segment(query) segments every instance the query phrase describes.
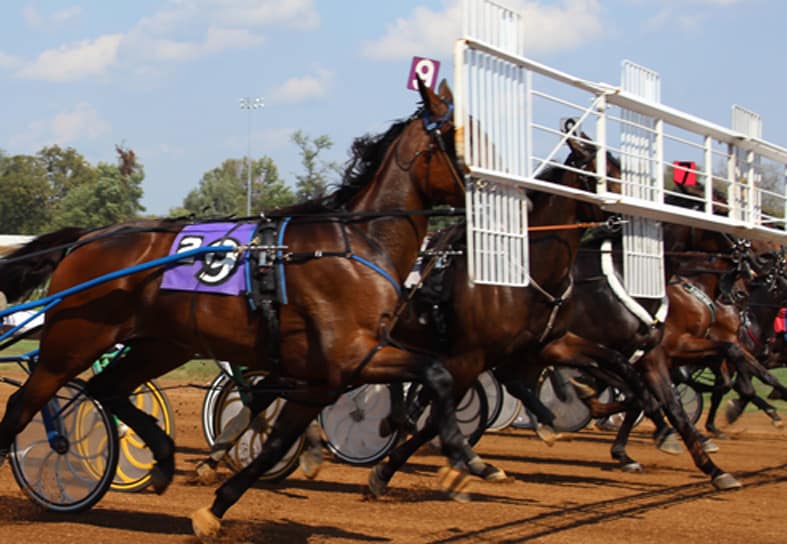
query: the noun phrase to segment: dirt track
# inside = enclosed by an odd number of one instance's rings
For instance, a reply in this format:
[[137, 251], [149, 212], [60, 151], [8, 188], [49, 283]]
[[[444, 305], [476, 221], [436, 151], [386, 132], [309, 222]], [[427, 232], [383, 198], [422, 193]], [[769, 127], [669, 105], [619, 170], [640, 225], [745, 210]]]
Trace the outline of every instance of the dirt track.
[[[672, 542], [755, 543], [784, 543], [787, 539], [787, 519], [783, 513], [787, 496], [787, 434], [772, 427], [763, 415], [751, 413], [731, 428], [731, 439], [718, 442], [722, 450], [713, 459], [745, 484], [741, 491], [716, 493], [706, 478], [695, 469], [687, 453], [673, 458], [654, 450], [645, 428], [636, 431], [629, 453], [646, 466], [643, 474], [623, 474], [609, 460], [610, 433], [586, 430], [548, 448], [529, 431], [509, 430], [484, 436], [477, 449], [482, 456], [507, 471], [510, 481], [500, 484], [473, 482], [471, 504], [460, 504], [445, 499], [436, 489], [435, 474], [443, 459], [426, 451], [414, 457], [407, 470], [394, 478], [390, 492], [383, 500], [369, 500], [363, 496], [368, 469], [327, 462], [317, 479], [311, 482], [296, 472], [281, 485], [253, 488], [226, 514], [221, 542], [338, 543], [342, 542], [397, 543], [430, 542], [450, 543], [493, 542], [586, 543], [635, 542], [639, 544]], [[214, 489], [187, 485], [188, 474], [206, 448], [198, 419], [203, 392], [195, 389], [179, 388], [166, 391], [176, 413], [177, 473], [175, 481], [163, 497], [148, 491], [132, 494], [109, 492], [95, 508], [80, 515], [56, 515], [38, 510], [18, 488], [7, 465], [0, 470], [0, 542], [147, 543], [194, 543], [188, 515], [196, 508], [210, 504]], [[8, 387], [0, 391], [3, 407]]]

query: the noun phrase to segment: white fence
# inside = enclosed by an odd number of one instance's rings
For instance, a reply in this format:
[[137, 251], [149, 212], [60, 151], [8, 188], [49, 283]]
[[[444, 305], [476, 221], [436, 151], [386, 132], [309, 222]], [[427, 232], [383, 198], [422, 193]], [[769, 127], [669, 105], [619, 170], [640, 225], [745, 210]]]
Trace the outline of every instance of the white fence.
[[[527, 240], [521, 233], [527, 220], [516, 216], [514, 225], [488, 220], [487, 212], [503, 218], [504, 210], [521, 209], [522, 188], [535, 189], [593, 202], [610, 212], [722, 231], [741, 238], [764, 238], [787, 243], [785, 180], [787, 149], [762, 140], [762, 123], [757, 115], [736, 106], [730, 129], [662, 104], [654, 88], [646, 89], [648, 76], [618, 85], [590, 82], [526, 58], [523, 51], [525, 22], [520, 13], [489, 0], [465, 0], [463, 37], [456, 42], [454, 90], [457, 149], [476, 180], [468, 197], [468, 237], [470, 268], [475, 282], [524, 286], [527, 282]], [[560, 129], [561, 119], [574, 118], [598, 146], [596, 192], [571, 189], [537, 179], [542, 169], [561, 163], [566, 137]], [[624, 168], [623, 181], [606, 178], [606, 152], [619, 157]], [[631, 250], [654, 262], [659, 250], [652, 248]], [[661, 280], [648, 280], [646, 285], [627, 284], [630, 289], [645, 291]], [[659, 238], [650, 228], [642, 227], [643, 236]], [[641, 277], [642, 271], [625, 275]]]

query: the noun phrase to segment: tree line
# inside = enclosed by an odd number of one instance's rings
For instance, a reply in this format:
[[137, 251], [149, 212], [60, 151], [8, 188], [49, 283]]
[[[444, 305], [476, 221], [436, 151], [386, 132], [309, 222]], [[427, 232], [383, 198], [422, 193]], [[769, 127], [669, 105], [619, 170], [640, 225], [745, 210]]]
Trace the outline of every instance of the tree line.
[[[115, 147], [117, 158], [115, 163], [99, 162], [95, 166], [73, 148], [54, 145], [42, 148], [36, 155], [9, 155], [0, 149], [0, 234], [40, 234], [66, 226], [101, 227], [144, 216], [142, 181], [145, 177], [144, 168], [133, 150], [120, 146]], [[187, 194], [181, 205], [170, 210], [168, 216], [245, 216], [246, 212], [249, 169], [251, 173], [252, 213], [287, 205], [324, 194], [340, 172], [340, 165], [321, 159], [321, 153], [334, 145], [327, 134], [314, 138], [298, 130], [290, 138], [298, 148], [303, 171], [295, 176], [294, 186], [290, 187], [280, 175], [275, 163], [270, 157], [227, 159], [217, 167], [203, 174], [196, 187]]]

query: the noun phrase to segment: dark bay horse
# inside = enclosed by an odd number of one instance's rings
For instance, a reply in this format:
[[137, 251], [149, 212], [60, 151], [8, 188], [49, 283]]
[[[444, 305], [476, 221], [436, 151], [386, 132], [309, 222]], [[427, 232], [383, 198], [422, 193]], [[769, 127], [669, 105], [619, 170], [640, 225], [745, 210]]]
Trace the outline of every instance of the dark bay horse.
[[[47, 312], [38, 364], [22, 388], [10, 398], [0, 426], [0, 452], [7, 454], [13, 440], [58, 388], [82, 371], [108, 347], [120, 342], [131, 347], [127, 357], [90, 380], [88, 391], [139, 434], [154, 453], [157, 491], [164, 491], [174, 472], [174, 444], [153, 421], [126, 401], [133, 388], [184, 363], [198, 354], [269, 371], [285, 383], [297, 383], [261, 453], [252, 463], [221, 486], [211, 507], [198, 510], [191, 516], [196, 534], [212, 537], [220, 530], [220, 518], [266, 470], [275, 464], [320, 411], [348, 388], [365, 383], [412, 381], [423, 383], [435, 396], [441, 439], [451, 467], [464, 467], [467, 461], [454, 413], [451, 375], [431, 356], [405, 350], [389, 342], [387, 327], [399, 299], [399, 288], [415, 260], [427, 228], [427, 209], [440, 204], [460, 206], [464, 203], [464, 183], [453, 148], [452, 95], [444, 81], [435, 93], [421, 85], [422, 107], [408, 119], [394, 124], [383, 136], [363, 141], [343, 185], [328, 198], [268, 215], [277, 233], [264, 254], [273, 264], [269, 271], [282, 264], [278, 285], [287, 298], [262, 300], [267, 313], [252, 310], [247, 297], [161, 290], [161, 268], [123, 276], [68, 297]], [[59, 292], [97, 277], [166, 255], [183, 223], [166, 221], [137, 221], [85, 234], [77, 231], [42, 237], [7, 258], [0, 269], [0, 287], [12, 300], [39, 283], [53, 270], [49, 292]], [[62, 244], [74, 241], [67, 254]]]
[[[430, 309], [431, 301], [417, 301], [412, 312], [404, 313], [394, 329], [394, 339], [435, 353], [454, 376], [455, 394], [459, 399], [483, 370], [496, 366], [504, 382], [513, 377], [528, 379], [538, 375], [544, 367], [552, 364], [595, 365], [597, 361], [628, 378], [634, 389], [641, 381], [622, 355], [597, 343], [586, 340], [568, 331], [571, 313], [567, 308], [573, 288], [571, 272], [583, 230], [575, 223], [599, 219], [599, 211], [593, 206], [578, 201], [540, 192], [528, 193], [533, 205], [528, 219], [531, 226], [555, 226], [554, 230], [539, 230], [530, 233], [531, 281], [529, 287], [512, 287], [470, 284], [465, 258], [453, 258], [444, 278], [436, 281], [447, 294], [443, 302], [442, 317], [437, 318]], [[390, 453], [388, 460], [375, 466], [369, 477], [369, 488], [376, 496], [384, 493], [393, 475], [417, 449], [437, 433], [437, 423], [431, 419], [424, 427]], [[582, 171], [595, 172], [595, 156], [572, 139], [568, 140], [571, 151], [564, 166], [549, 167], [542, 178], [576, 188], [594, 188], [594, 179]], [[456, 250], [461, 246], [464, 229], [460, 227], [445, 235], [447, 241], [457, 243]], [[436, 240], [433, 249], [446, 248]]]

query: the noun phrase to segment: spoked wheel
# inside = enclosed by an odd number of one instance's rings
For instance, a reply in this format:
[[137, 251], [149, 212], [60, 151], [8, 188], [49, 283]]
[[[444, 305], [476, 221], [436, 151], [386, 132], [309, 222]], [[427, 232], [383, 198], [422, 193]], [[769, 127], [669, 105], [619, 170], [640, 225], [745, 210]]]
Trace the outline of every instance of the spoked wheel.
[[681, 403], [690, 421], [694, 424], [696, 424], [700, 418], [704, 407], [702, 395], [688, 383], [680, 383], [676, 385], [677, 392]]
[[502, 388], [503, 395], [499, 413], [495, 419], [488, 425], [487, 429], [494, 431], [502, 430], [513, 424], [513, 423], [523, 412], [522, 404], [520, 400], [507, 392], [505, 388]]
[[[468, 390], [456, 407], [456, 416], [460, 431], [471, 445], [475, 445], [480, 439], [487, 427], [488, 415], [488, 404], [484, 386], [477, 380]], [[410, 406], [420, 391], [420, 387], [409, 387], [407, 393], [407, 405]], [[427, 406], [418, 420], [417, 425], [419, 429], [423, 428], [430, 413], [431, 406]], [[437, 447], [441, 446], [439, 436], [435, 436], [430, 443]]]
[[[257, 457], [268, 438], [274, 424], [286, 401], [279, 397], [274, 400], [267, 409], [260, 413], [243, 433], [228, 452], [225, 460], [232, 470], [239, 471], [246, 467]], [[211, 447], [216, 437], [220, 435], [225, 427], [240, 411], [244, 405], [239, 391], [236, 385], [228, 379], [215, 399], [212, 428], [215, 433], [209, 441]], [[293, 472], [298, 467], [299, 457], [304, 447], [305, 439], [302, 434], [290, 448], [279, 462], [262, 475], [261, 480], [274, 481], [281, 480]], [[261, 383], [265, 378], [265, 373], [260, 371], [248, 371], [243, 374], [246, 381], [251, 386]]]
[[225, 373], [220, 373], [214, 379], [209, 386], [206, 394], [203, 400], [201, 413], [202, 417], [202, 426], [203, 434], [208, 445], [212, 447], [215, 441], [217, 435], [214, 424], [215, 419], [214, 415], [216, 408], [216, 402], [224, 387], [231, 383], [230, 379]]
[[505, 397], [504, 389], [491, 371], [485, 371], [479, 375], [478, 380], [483, 386], [488, 405], [487, 422], [487, 429], [491, 426], [500, 415], [503, 408]]
[[[154, 462], [152, 454], [143, 441], [131, 428], [117, 421], [120, 446], [120, 453], [116, 473], [111, 486], [112, 490], [127, 492], [135, 492], [143, 489], [149, 485], [151, 480], [151, 472]], [[149, 381], [137, 388], [130, 397], [131, 402], [138, 408], [156, 419], [158, 424], [170, 437], [174, 439], [174, 417], [171, 408], [165, 395], [155, 382]]]
[[539, 399], [552, 411], [555, 416], [553, 427], [560, 432], [575, 432], [585, 427], [591, 421], [591, 414], [589, 409], [576, 393], [568, 378], [580, 376], [581, 372], [573, 368], [556, 368], [550, 367], [543, 372], [540, 378], [537, 391]]
[[319, 417], [327, 446], [338, 459], [354, 465], [367, 465], [374, 464], [385, 457], [396, 442], [398, 435], [397, 430], [385, 437], [379, 434], [380, 422], [391, 412], [391, 391], [387, 385], [371, 384], [359, 387], [344, 394], [333, 404], [323, 409]]
[[[604, 417], [595, 419], [595, 425], [600, 429], [604, 430], [617, 431], [622, 424], [625, 418], [625, 412], [620, 412]], [[612, 387], [606, 387], [601, 393], [598, 398], [599, 402], [606, 403], [617, 401], [621, 401], [625, 400], [625, 396], [617, 389]], [[636, 427], [644, 418], [644, 412], [640, 412], [635, 422], [633, 427]]]
[[48, 510], [67, 513], [83, 511], [94, 505], [109, 489], [115, 476], [119, 453], [119, 443], [113, 418], [99, 403], [85, 394], [85, 384], [80, 380], [74, 380], [65, 384], [16, 438], [11, 451], [10, 460], [14, 476], [18, 484], [33, 501]]

